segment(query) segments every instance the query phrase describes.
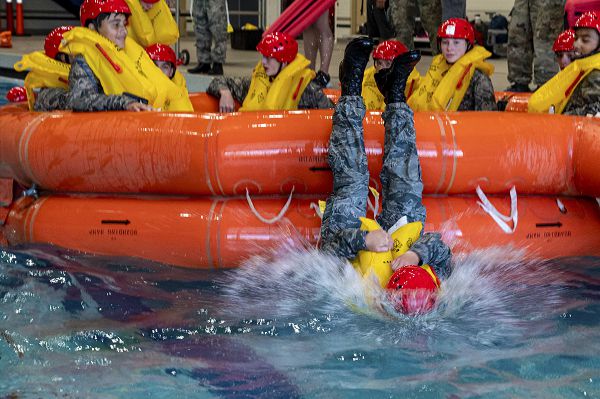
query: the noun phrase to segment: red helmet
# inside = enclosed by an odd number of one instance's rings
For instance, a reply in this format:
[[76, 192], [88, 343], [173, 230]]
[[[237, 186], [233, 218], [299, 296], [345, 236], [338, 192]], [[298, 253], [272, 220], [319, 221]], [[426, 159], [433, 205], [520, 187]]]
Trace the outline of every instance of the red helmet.
[[589, 11], [581, 15], [577, 20], [574, 25], [573, 29], [582, 28], [586, 28], [595, 29], [600, 35], [600, 17], [597, 12], [593, 11]]
[[467, 20], [459, 18], [450, 18], [441, 24], [437, 31], [438, 39], [447, 38], [460, 39], [464, 39], [473, 46], [474, 42], [474, 38], [475, 36], [473, 28]]
[[96, 19], [101, 13], [121, 13], [130, 16], [131, 12], [125, 0], [84, 0], [84, 1], [80, 8], [80, 18], [81, 24], [85, 27], [87, 21]]
[[390, 293], [390, 298], [399, 312], [410, 315], [429, 312], [435, 304], [437, 291], [439, 287], [439, 281], [436, 276], [430, 275], [424, 268], [417, 266], [405, 266], [398, 269], [391, 277], [387, 285], [387, 289], [392, 290]]
[[567, 52], [574, 51], [575, 33], [573, 29], [569, 29], [564, 31], [558, 36], [553, 45], [552, 50], [555, 52]]
[[295, 58], [298, 51], [298, 46], [297, 42], [293, 37], [281, 32], [274, 32], [265, 36], [256, 47], [257, 51], [266, 57], [273, 57], [278, 61], [284, 63], [291, 63]]
[[373, 59], [392, 60], [396, 57], [408, 51], [408, 48], [398, 40], [387, 40], [382, 42], [377, 46], [373, 52]]
[[53, 29], [46, 37], [44, 46], [45, 54], [50, 58], [54, 59], [59, 51], [59, 47], [63, 38], [63, 34], [73, 28], [73, 26], [63, 26]]
[[17, 87], [13, 87], [7, 92], [6, 97], [9, 102], [22, 102], [27, 100], [27, 93], [25, 88], [20, 86], [15, 86]]
[[178, 64], [175, 52], [170, 46], [162, 44], [154, 44], [149, 46], [145, 49], [148, 54], [153, 61], [161, 61], [170, 62], [175, 68]]

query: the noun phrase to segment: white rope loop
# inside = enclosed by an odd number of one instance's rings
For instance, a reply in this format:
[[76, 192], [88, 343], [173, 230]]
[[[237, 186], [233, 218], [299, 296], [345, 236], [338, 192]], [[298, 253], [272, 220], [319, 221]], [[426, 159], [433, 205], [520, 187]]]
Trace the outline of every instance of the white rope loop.
[[[511, 212], [509, 216], [506, 216], [500, 213], [488, 199], [481, 188], [477, 185], [476, 191], [480, 200], [477, 203], [485, 212], [489, 214], [502, 230], [507, 234], [512, 234], [516, 230], [518, 223], [517, 193], [515, 185], [510, 189], [511, 208]], [[512, 228], [506, 223], [512, 220], [513, 226]]]
[[251, 211], [259, 220], [266, 224], [274, 224], [282, 219], [289, 208], [293, 195], [294, 189], [295, 191], [295, 186], [293, 186], [286, 203], [279, 213], [274, 218], [268, 219], [259, 214], [254, 205], [250, 196], [248, 188], [246, 188], [246, 198]]

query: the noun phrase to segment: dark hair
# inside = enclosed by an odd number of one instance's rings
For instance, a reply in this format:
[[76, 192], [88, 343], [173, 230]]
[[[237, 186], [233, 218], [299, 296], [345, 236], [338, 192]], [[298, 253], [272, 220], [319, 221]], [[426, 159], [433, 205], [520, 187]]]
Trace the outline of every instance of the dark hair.
[[63, 52], [58, 52], [54, 58], [56, 60], [63, 63], [70, 64], [70, 60], [69, 55]]
[[85, 25], [87, 28], [90, 23], [92, 23], [97, 31], [99, 27], [100, 27], [103, 21], [107, 19], [113, 14], [117, 14], [117, 15], [121, 14], [127, 16], [127, 14], [123, 13], [112, 13], [108, 12], [110, 13], [101, 13], [94, 19], [87, 19]]

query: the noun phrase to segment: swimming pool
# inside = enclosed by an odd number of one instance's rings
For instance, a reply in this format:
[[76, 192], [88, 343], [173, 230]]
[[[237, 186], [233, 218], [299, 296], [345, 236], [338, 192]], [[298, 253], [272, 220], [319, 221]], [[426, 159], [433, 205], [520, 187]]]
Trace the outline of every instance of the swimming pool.
[[6, 98], [7, 91], [11, 88], [15, 86], [23, 86], [23, 82], [22, 80], [4, 77], [0, 77], [0, 106], [5, 104], [8, 102]]
[[445, 283], [439, 307], [431, 314], [414, 318], [382, 316], [363, 304], [364, 296], [355, 276], [337, 262], [309, 250], [284, 252], [251, 260], [242, 268], [227, 272], [188, 270], [132, 259], [83, 255], [48, 246], [29, 246], [0, 252], [0, 392], [7, 397], [56, 397], [151, 398], [174, 397], [213, 398], [494, 398], [517, 397], [560, 398], [597, 397], [600, 393], [599, 375], [600, 313], [600, 258], [573, 258], [542, 262], [522, 262], [520, 253], [512, 248], [489, 249], [455, 259], [455, 271]]

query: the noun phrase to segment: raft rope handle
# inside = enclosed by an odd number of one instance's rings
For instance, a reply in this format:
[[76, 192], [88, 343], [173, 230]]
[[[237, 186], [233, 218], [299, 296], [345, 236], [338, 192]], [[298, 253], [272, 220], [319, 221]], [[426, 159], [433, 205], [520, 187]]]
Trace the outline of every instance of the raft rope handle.
[[[477, 203], [485, 212], [489, 214], [502, 230], [507, 234], [512, 234], [516, 230], [518, 223], [517, 195], [516, 188], [514, 185], [510, 190], [511, 210], [510, 216], [505, 216], [498, 211], [488, 199], [481, 188], [477, 185], [476, 191], [481, 202], [479, 200]], [[512, 220], [513, 224], [513, 228], [510, 228], [507, 223]]]
[[556, 202], [560, 212], [564, 214], [567, 213], [567, 210], [563, 202], [558, 198], [556, 198]]
[[272, 224], [277, 222], [282, 219], [285, 214], [289, 208], [293, 195], [294, 189], [295, 191], [295, 186], [293, 186], [287, 201], [283, 208], [281, 210], [278, 215], [270, 219], [268, 219], [259, 214], [254, 205], [250, 196], [248, 188], [246, 188], [246, 198], [251, 211], [259, 220], [266, 224]]
[[313, 202], [310, 203], [310, 208], [314, 210], [318, 217], [322, 220], [323, 216], [323, 213], [322, 213], [320, 208], [318, 204]]

